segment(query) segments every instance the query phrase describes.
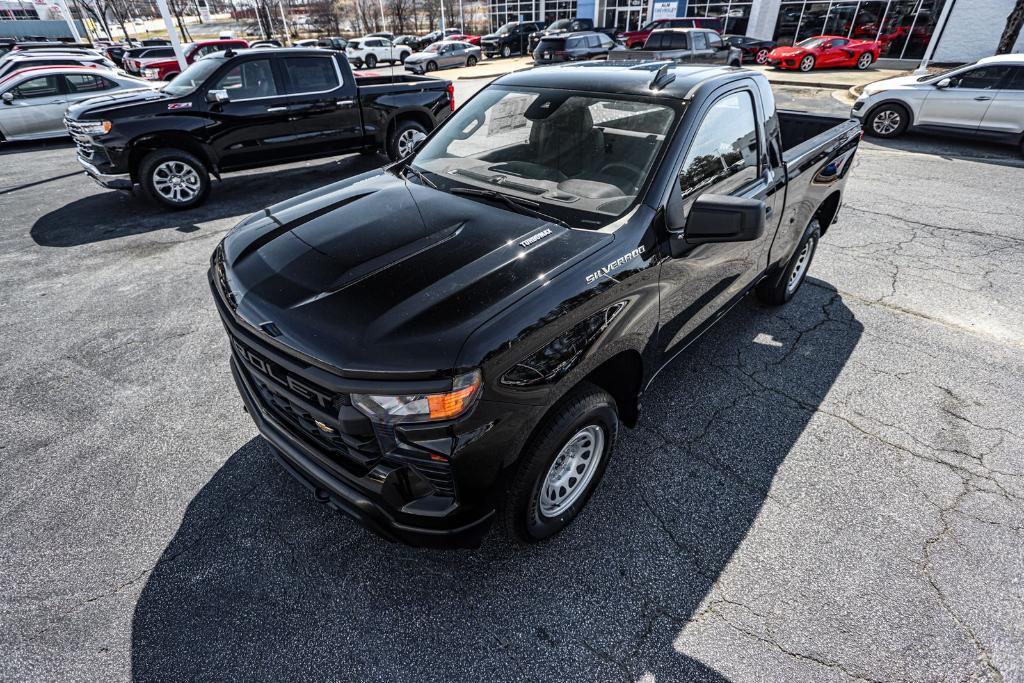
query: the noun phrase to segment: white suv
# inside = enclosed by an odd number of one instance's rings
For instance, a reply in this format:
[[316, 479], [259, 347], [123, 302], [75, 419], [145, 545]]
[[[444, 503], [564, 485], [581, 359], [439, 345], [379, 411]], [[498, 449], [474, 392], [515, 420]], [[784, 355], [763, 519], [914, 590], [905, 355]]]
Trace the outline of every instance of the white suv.
[[391, 41], [386, 38], [373, 36], [366, 36], [348, 42], [345, 52], [349, 62], [358, 68], [362, 66], [369, 68], [374, 68], [378, 62], [387, 62], [398, 64], [402, 63], [412, 52], [410, 47], [403, 45], [393, 45]]
[[1024, 55], [1014, 54], [985, 58], [974, 64], [956, 68], [943, 73], [918, 77], [912, 76], [885, 80], [867, 85], [853, 107], [852, 116], [862, 121], [867, 134], [884, 138], [898, 137], [909, 129], [971, 137], [1019, 145], [1024, 152]]

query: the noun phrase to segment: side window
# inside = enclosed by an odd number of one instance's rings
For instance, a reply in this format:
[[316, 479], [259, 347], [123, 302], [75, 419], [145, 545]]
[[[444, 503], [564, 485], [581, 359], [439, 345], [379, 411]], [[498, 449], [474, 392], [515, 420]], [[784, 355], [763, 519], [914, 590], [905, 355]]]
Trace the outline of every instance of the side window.
[[697, 50], [703, 50], [707, 49], [707, 44], [705, 34], [701, 32], [695, 32], [690, 34], [693, 39], [693, 45], [692, 49]]
[[712, 49], [718, 50], [723, 48], [724, 44], [720, 36], [716, 33], [709, 32], [705, 33], [709, 46]]
[[246, 61], [236, 65], [223, 75], [211, 89], [222, 89], [227, 91], [232, 101], [236, 101], [264, 97], [270, 97], [283, 94], [283, 90], [276, 81], [269, 58], [257, 60]]
[[842, 47], [847, 45], [849, 41], [845, 39], [838, 39], [831, 41], [831, 47], [835, 48]]
[[1010, 67], [1011, 71], [1011, 76], [1004, 88], [1007, 90], [1024, 91], [1024, 67]]
[[567, 39], [566, 45], [566, 49], [577, 49], [583, 47], [580, 39], [577, 38]]
[[16, 99], [29, 99], [60, 96], [59, 76], [45, 76], [27, 80], [16, 87], [11, 91]]
[[962, 88], [979, 89], [994, 89], [998, 87], [1000, 82], [1007, 73], [1008, 67], [998, 66], [990, 66], [971, 70], [960, 75], [954, 87]]
[[586, 38], [588, 47], [601, 47], [601, 41], [597, 35], [588, 35]]
[[100, 76], [91, 74], [67, 74], [65, 78], [70, 93], [76, 93], [96, 92], [101, 91], [115, 87], [114, 83]]
[[687, 49], [687, 34], [682, 32], [673, 32], [670, 36], [669, 45], [669, 49]]
[[604, 34], [599, 34], [598, 37], [600, 42], [600, 46], [606, 48], [610, 48], [614, 44], [611, 38]]
[[290, 57], [283, 60], [283, 64], [291, 83], [291, 93], [296, 94], [322, 92], [335, 89], [340, 85], [337, 72], [332, 57]]
[[758, 144], [753, 104], [749, 91], [739, 91], [723, 97], [710, 108], [700, 125], [683, 164], [680, 176], [680, 187], [685, 199], [692, 199], [707, 191], [729, 194], [757, 177]]

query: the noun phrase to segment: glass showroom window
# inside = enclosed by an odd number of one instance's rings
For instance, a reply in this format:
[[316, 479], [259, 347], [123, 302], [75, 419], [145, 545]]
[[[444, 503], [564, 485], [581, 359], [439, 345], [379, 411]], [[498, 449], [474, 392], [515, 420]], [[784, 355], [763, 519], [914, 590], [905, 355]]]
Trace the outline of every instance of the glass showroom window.
[[534, 21], [537, 15], [534, 0], [514, 0], [509, 2], [495, 2], [490, 5], [489, 12], [492, 31], [496, 31], [505, 23], [519, 21], [521, 16], [523, 21]]
[[878, 40], [882, 47], [881, 57], [911, 59], [921, 59], [934, 31], [935, 25], [945, 0], [831, 0], [827, 2], [817, 2], [805, 0], [783, 0], [776, 25], [775, 40], [781, 45], [790, 45], [815, 35], [828, 34], [866, 40]]
[[692, 2], [688, 5], [686, 13], [689, 16], [704, 17], [702, 16], [721, 18], [724, 34], [746, 35], [752, 2], [745, 0], [734, 0], [730, 2]]
[[553, 22], [560, 19], [572, 19], [577, 17], [577, 0], [544, 0], [543, 20], [545, 25], [549, 25]]

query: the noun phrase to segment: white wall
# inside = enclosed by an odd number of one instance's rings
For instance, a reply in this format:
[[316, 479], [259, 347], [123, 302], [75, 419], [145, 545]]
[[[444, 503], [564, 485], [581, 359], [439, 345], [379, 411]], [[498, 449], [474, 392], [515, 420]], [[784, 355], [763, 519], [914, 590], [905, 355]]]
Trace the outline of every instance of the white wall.
[[[1006, 19], [1016, 0], [957, 0], [950, 14], [947, 26], [936, 49], [934, 61], [943, 62], [972, 62], [984, 57], [993, 55], [1006, 24]], [[1024, 31], [1015, 46], [1014, 52], [1024, 52]]]

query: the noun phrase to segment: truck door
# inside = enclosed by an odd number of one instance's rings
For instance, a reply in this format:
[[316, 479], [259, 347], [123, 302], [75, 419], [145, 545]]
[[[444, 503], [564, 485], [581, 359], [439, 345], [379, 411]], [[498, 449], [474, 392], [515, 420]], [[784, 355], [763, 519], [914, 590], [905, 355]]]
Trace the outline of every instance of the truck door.
[[290, 54], [281, 58], [282, 69], [286, 79], [294, 137], [290, 145], [296, 156], [322, 156], [324, 149], [339, 151], [355, 148], [362, 144], [363, 133], [357, 85], [348, 69], [342, 70], [336, 57], [328, 54]]
[[711, 64], [714, 57], [713, 51], [708, 46], [706, 34], [701, 31], [692, 31], [689, 36], [692, 43], [691, 50], [691, 62], [698, 64]]
[[[770, 207], [775, 200], [771, 195], [777, 188], [763, 153], [763, 132], [759, 126], [753, 86], [733, 86], [708, 104], [698, 116], [695, 132], [679, 166], [678, 184], [672, 191], [682, 193], [684, 209], [687, 214], [694, 201], [704, 193], [761, 199]], [[662, 265], [659, 349], [670, 356], [679, 350], [688, 336], [747, 288], [763, 271], [769, 246], [775, 233], [773, 219], [769, 215], [764, 235], [755, 241], [705, 244], [694, 247], [679, 257], [666, 259]]]
[[288, 111], [288, 98], [280, 78], [274, 71], [270, 57], [243, 59], [233, 62], [212, 78], [206, 92], [208, 101], [221, 91], [227, 95], [228, 101], [207, 103], [209, 117], [217, 124], [211, 139], [211, 143], [216, 151], [221, 168], [228, 169], [251, 165], [261, 165], [288, 157], [291, 127]]
[[705, 33], [710, 53], [710, 59], [712, 63], [726, 65], [728, 61], [731, 46], [724, 41], [721, 36], [711, 30]]

